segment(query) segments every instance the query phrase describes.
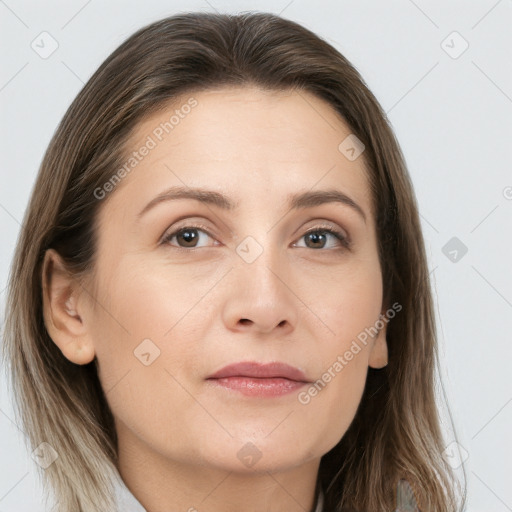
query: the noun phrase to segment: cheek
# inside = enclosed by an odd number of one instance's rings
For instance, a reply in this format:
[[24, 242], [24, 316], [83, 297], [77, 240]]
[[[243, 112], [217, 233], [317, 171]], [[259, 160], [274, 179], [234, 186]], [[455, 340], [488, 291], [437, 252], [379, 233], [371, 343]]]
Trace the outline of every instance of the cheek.
[[[317, 295], [318, 309], [321, 313], [319, 316], [328, 330], [325, 340], [330, 340], [329, 346], [334, 350], [343, 352], [348, 349], [352, 341], [358, 337], [363, 338], [370, 328], [375, 325], [381, 312], [382, 304], [382, 292], [381, 277], [378, 267], [373, 266], [368, 268], [353, 268], [339, 275], [335, 275], [325, 282], [327, 286], [322, 293]], [[370, 337], [366, 335], [367, 341], [370, 341]]]
[[103, 293], [108, 293], [108, 312], [99, 306], [94, 329], [94, 336], [100, 381], [119, 428], [128, 428], [149, 444], [157, 440], [170, 447], [190, 436], [187, 428], [202, 411], [187, 389], [193, 390], [187, 381], [197, 374], [197, 354], [200, 347], [192, 342], [199, 334], [196, 330], [200, 322], [197, 311], [191, 308], [198, 300], [193, 297], [202, 290], [182, 285], [173, 286], [173, 282], [162, 280], [162, 273], [146, 268], [136, 267], [134, 272], [121, 265], [104, 288]]
[[203, 332], [208, 327], [204, 319], [212, 316], [208, 300], [200, 300], [218, 279], [214, 274], [202, 280], [186, 275], [182, 277], [165, 269], [126, 260], [121, 262], [102, 287], [93, 323], [93, 335], [103, 389], [107, 390], [116, 387], [117, 395], [124, 398], [124, 405], [133, 403], [142, 404], [145, 396], [140, 395], [142, 389], [149, 393], [157, 389], [150, 402], [157, 406], [160, 395], [165, 400], [175, 400], [165, 392], [178, 386], [177, 381], [172, 380], [171, 374], [181, 381], [185, 375], [191, 376], [197, 373], [197, 361], [202, 349], [201, 341], [204, 337]]
[[368, 348], [363, 345], [359, 346], [340, 339], [337, 344], [330, 344], [323, 354], [323, 373], [307, 388], [298, 397], [300, 403], [305, 407], [310, 408], [310, 415], [315, 423], [323, 426], [322, 435], [320, 440], [326, 452], [336, 445], [346, 432], [354, 418], [364, 390], [368, 368]]
[[304, 423], [316, 426], [316, 438], [314, 442], [316, 453], [324, 454], [334, 447], [346, 433], [356, 414], [364, 389], [368, 369], [366, 356], [362, 350], [349, 361], [343, 358], [343, 352], [332, 351], [327, 358], [328, 363], [324, 366], [324, 373], [318, 376], [317, 380], [298, 395], [298, 401], [303, 411]]
[[350, 272], [332, 279], [327, 289], [316, 297], [317, 305], [322, 323], [322, 336], [317, 336], [318, 342], [317, 347], [321, 354], [323, 372], [311, 387], [305, 390], [300, 400], [305, 406], [314, 408], [316, 418], [328, 416], [326, 443], [329, 438], [331, 447], [335, 445], [347, 430], [355, 415], [364, 390], [368, 369], [369, 355], [375, 333], [373, 329], [381, 311], [381, 296], [380, 273], [372, 268], [363, 270]]
[[183, 327], [197, 310], [204, 310], [207, 301], [201, 301], [219, 278], [211, 273], [205, 276], [195, 276], [185, 269], [177, 270], [161, 263], [157, 266], [150, 264], [142, 258], [127, 258], [120, 262], [103, 293], [108, 297], [108, 311], [110, 318], [106, 319], [109, 324], [118, 324], [124, 334], [134, 342], [148, 338], [162, 341], [171, 337], [175, 330]]

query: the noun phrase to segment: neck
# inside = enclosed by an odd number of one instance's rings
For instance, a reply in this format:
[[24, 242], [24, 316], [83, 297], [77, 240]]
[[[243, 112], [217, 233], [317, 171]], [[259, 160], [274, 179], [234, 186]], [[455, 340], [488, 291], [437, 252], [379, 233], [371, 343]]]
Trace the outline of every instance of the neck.
[[148, 512], [162, 512], [170, 510], [178, 510], [190, 512], [255, 512], [267, 511], [272, 512], [313, 512], [316, 505], [316, 484], [320, 459], [313, 459], [290, 468], [280, 468], [277, 472], [270, 469], [264, 471], [248, 468], [241, 470], [219, 467], [200, 460], [194, 462], [171, 459], [153, 450], [126, 430], [120, 429], [118, 438], [119, 454], [118, 466], [120, 475], [130, 491]]

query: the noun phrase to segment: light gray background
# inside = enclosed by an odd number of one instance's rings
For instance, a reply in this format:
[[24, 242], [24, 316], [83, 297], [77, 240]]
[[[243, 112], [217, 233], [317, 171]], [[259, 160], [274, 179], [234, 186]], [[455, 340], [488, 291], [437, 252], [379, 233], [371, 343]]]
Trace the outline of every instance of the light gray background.
[[[511, 69], [512, 31], [512, 0], [482, 0], [470, 2], [412, 0], [376, 1], [315, 1], [295, 0], [247, 1], [197, 0], [192, 2], [147, 0], [140, 2], [85, 0], [43, 2], [0, 0], [1, 40], [0, 98], [1, 115], [0, 138], [0, 203], [1, 241], [0, 304], [3, 316], [8, 269], [25, 208], [41, 159], [51, 136], [68, 106], [95, 69], [122, 41], [145, 24], [176, 12], [192, 10], [230, 12], [257, 10], [277, 13], [301, 23], [329, 41], [357, 67], [388, 114], [404, 152], [419, 202], [437, 304], [443, 381], [460, 443], [468, 455], [463, 464], [468, 477], [469, 497], [466, 511], [512, 512], [512, 453], [510, 435], [512, 419], [512, 389], [510, 376], [511, 340], [508, 322], [512, 315], [512, 242], [512, 177], [510, 151], [512, 136], [512, 73]], [[41, 489], [34, 463], [24, 446], [23, 435], [15, 424], [4, 381], [0, 379], [0, 512], [42, 512]], [[45, 60], [31, 48], [31, 44], [45, 30], [58, 42], [58, 49]], [[468, 252], [454, 263], [442, 251], [453, 236], [468, 247]], [[454, 437], [447, 422], [448, 442]], [[466, 40], [470, 47], [460, 55]]]

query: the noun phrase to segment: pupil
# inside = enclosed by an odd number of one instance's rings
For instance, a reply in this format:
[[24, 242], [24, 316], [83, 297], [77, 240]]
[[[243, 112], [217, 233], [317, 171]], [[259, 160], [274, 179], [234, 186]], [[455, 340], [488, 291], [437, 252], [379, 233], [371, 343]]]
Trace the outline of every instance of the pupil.
[[193, 247], [193, 243], [196, 238], [197, 238], [197, 234], [196, 232], [197, 230], [188, 229], [183, 231], [180, 234], [181, 238], [184, 240], [186, 244], [191, 244]]
[[310, 241], [313, 241], [313, 243], [317, 243], [320, 242], [320, 246], [323, 240], [320, 239], [325, 238], [325, 234], [309, 233]]

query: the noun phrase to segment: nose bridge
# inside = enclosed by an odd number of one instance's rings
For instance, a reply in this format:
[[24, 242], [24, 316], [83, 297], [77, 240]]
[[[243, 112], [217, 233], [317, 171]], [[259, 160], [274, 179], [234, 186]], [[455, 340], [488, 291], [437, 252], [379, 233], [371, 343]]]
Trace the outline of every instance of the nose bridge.
[[286, 277], [279, 274], [284, 273], [286, 253], [285, 248], [279, 246], [273, 241], [272, 232], [259, 235], [257, 240], [255, 236], [249, 235], [240, 242], [236, 248], [236, 253], [238, 257], [238, 261], [235, 265], [241, 279], [246, 279], [251, 289], [255, 286], [259, 293], [267, 293], [270, 295], [280, 294], [284, 285], [282, 280]]

